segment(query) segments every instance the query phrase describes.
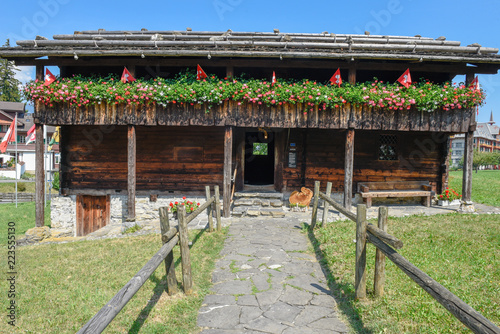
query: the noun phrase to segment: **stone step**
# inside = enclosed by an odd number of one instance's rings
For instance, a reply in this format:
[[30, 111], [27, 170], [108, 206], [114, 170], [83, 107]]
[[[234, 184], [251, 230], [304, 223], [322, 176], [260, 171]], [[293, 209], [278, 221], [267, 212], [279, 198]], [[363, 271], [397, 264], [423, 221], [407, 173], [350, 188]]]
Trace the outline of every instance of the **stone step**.
[[252, 206], [273, 207], [282, 207], [283, 205], [283, 201], [279, 199], [259, 198], [254, 198], [238, 198], [234, 200], [233, 204], [235, 207], [242, 206]]
[[235, 198], [253, 198], [272, 199], [283, 200], [283, 195], [282, 193], [272, 192], [255, 192], [251, 191], [253, 192], [236, 192], [234, 195]]
[[249, 217], [270, 216], [274, 218], [281, 218], [285, 216], [285, 211], [280, 208], [265, 208], [258, 206], [241, 206], [233, 208], [232, 215], [236, 217], [240, 217], [245, 216]]

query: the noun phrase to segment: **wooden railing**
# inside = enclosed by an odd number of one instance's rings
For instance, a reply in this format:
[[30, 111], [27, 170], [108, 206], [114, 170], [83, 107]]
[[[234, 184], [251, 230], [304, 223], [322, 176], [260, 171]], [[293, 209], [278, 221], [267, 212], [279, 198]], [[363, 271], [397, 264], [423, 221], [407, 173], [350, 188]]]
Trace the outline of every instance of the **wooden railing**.
[[160, 249], [119, 292], [86, 323], [77, 334], [90, 333], [101, 333], [132, 298], [156, 269], [163, 260], [165, 264], [167, 287], [167, 294], [172, 295], [178, 293], [173, 254], [173, 248], [179, 242], [182, 268], [183, 288], [185, 295], [190, 295], [192, 292], [192, 285], [191, 264], [189, 247], [188, 228], [187, 224], [195, 218], [205, 210], [207, 210], [208, 218], [209, 230], [213, 232], [213, 217], [212, 212], [215, 206], [217, 221], [217, 230], [221, 231], [220, 207], [219, 190], [218, 186], [214, 186], [214, 196], [210, 196], [210, 188], [206, 185], [206, 193], [207, 201], [196, 210], [186, 217], [186, 210], [178, 210], [178, 226], [170, 228], [168, 208], [164, 207], [159, 208], [161, 234], [161, 238], [163, 245]]
[[[366, 245], [367, 241], [377, 247], [374, 284], [375, 296], [382, 296], [384, 292], [385, 272], [385, 257], [389, 258], [394, 264], [448, 310], [454, 316], [475, 333], [500, 334], [500, 328], [486, 318], [440, 284], [399, 254], [394, 248], [398, 249], [403, 247], [403, 242], [386, 232], [386, 225], [388, 213], [387, 207], [379, 207], [378, 220], [378, 228], [371, 224], [367, 223], [366, 214], [366, 204], [357, 204], [357, 214], [352, 213], [339, 203], [331, 199], [329, 194], [320, 193], [320, 181], [315, 181], [314, 196], [311, 224], [311, 228], [315, 228], [320, 197], [325, 201], [321, 225], [325, 224], [329, 204], [352, 221], [356, 222], [356, 253], [355, 276], [355, 295], [357, 299], [366, 299]], [[331, 188], [331, 182], [327, 183], [327, 191]]]

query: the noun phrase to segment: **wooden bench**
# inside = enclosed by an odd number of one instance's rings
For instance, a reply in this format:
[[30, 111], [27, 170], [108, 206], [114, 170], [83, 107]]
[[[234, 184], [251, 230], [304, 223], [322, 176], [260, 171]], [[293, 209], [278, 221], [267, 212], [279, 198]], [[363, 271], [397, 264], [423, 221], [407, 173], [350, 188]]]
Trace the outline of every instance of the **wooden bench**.
[[368, 209], [372, 204], [372, 198], [376, 197], [381, 198], [412, 197], [422, 197], [422, 204], [429, 207], [431, 202], [431, 197], [433, 194], [431, 184], [427, 181], [389, 181], [387, 182], [359, 182], [357, 186], [358, 192], [366, 203]]

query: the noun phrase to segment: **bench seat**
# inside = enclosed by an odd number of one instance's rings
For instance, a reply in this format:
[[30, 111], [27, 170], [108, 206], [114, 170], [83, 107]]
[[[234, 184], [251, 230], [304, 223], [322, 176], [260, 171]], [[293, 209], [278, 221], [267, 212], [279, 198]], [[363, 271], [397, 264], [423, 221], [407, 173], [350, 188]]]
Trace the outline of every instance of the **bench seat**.
[[429, 208], [431, 201], [431, 197], [433, 196], [432, 187], [428, 181], [391, 181], [389, 182], [362, 182], [358, 183], [358, 192], [362, 197], [368, 208], [372, 206], [372, 198], [385, 198], [408, 197], [422, 197], [423, 203], [421, 203]]

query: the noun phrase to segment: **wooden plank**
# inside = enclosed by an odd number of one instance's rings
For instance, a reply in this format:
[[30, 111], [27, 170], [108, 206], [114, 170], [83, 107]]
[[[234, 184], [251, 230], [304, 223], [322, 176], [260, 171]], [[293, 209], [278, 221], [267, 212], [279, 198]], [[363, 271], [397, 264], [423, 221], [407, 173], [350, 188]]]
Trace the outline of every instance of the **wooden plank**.
[[[377, 247], [376, 252], [375, 262], [374, 277], [374, 290], [375, 296], [380, 297], [384, 296], [385, 274], [385, 256], [382, 251], [381, 252]], [[388, 211], [387, 207], [381, 206], [378, 212], [378, 228], [383, 231], [387, 233], [387, 225]]]
[[[45, 210], [44, 201], [45, 191], [44, 158], [44, 141], [40, 139], [35, 141], [35, 193], [36, 205], [36, 227], [40, 227], [44, 226], [44, 208]], [[43, 138], [43, 124], [35, 124], [36, 138]]]
[[217, 231], [221, 231], [222, 227], [221, 220], [221, 216], [220, 199], [219, 186], [217, 185], [214, 186], [215, 205], [216, 215], [217, 227]]
[[[207, 208], [207, 212], [209, 227], [209, 231], [212, 232], [214, 231], [213, 220], [213, 213], [214, 205], [209, 205]], [[210, 191], [210, 186], [206, 186], [205, 188], [206, 192], [206, 199], [207, 203], [211, 198]]]
[[344, 207], [348, 210], [350, 210], [352, 205], [352, 197], [353, 175], [354, 148], [354, 136], [355, 134], [354, 129], [348, 129], [346, 132], [345, 147], [345, 151], [344, 172], [345, 170], [344, 179]]
[[189, 244], [188, 229], [186, 215], [186, 210], [178, 210], [179, 231], [180, 247], [182, 270], [183, 285], [184, 293], [187, 295], [191, 295], [193, 291], [192, 290], [192, 284], [193, 286], [192, 277]]
[[363, 204], [358, 204], [357, 208], [356, 231], [356, 250], [355, 273], [355, 296], [357, 300], [361, 300], [366, 298], [366, 275], [367, 277], [366, 268], [366, 240], [367, 236], [366, 229], [366, 206]]
[[161, 248], [137, 273], [109, 302], [98, 311], [96, 315], [89, 320], [78, 332], [78, 334], [93, 334], [102, 332], [137, 292], [166, 257], [172, 250], [179, 240], [179, 239], [176, 235], [175, 237], [161, 247]]
[[409, 261], [379, 239], [372, 235], [368, 234], [368, 240], [373, 244], [399, 268], [409, 277], [414, 281], [442, 305], [454, 316], [475, 333], [500, 333], [500, 329], [482, 315], [456, 296], [447, 289], [411, 263]]
[[[173, 254], [173, 250], [167, 254], [164, 261], [166, 273], [167, 289], [167, 293], [170, 295], [176, 294], [178, 292], [177, 285], [177, 281], [175, 273], [175, 264]], [[168, 211], [168, 207], [159, 207], [159, 213], [161, 233], [162, 236], [170, 230]], [[165, 244], [169, 241], [163, 241], [163, 238], [161, 243]]]
[[465, 134], [465, 139], [464, 162], [463, 170], [462, 193], [462, 200], [467, 202], [471, 202], [472, 182], [473, 158], [473, 142], [474, 132], [470, 131]]
[[320, 181], [315, 181], [314, 190], [313, 204], [311, 220], [311, 229], [314, 229], [316, 224], [317, 218], [317, 214], [319, 199], [320, 185]]
[[[325, 201], [323, 210], [323, 214], [321, 226], [324, 226], [327, 222], [328, 224], [327, 218], [328, 220], [329, 201]], [[327, 182], [326, 193], [324, 194], [328, 197], [332, 196], [331, 195], [332, 184], [331, 182]]]
[[135, 220], [135, 208], [136, 186], [136, 162], [137, 158], [136, 153], [136, 129], [135, 125], [128, 125], [128, 133], [127, 137], [128, 141], [128, 150], [127, 161], [128, 165], [127, 188], [128, 199], [127, 206], [128, 219]]
[[232, 168], [232, 162], [233, 140], [233, 126], [225, 126], [224, 151], [224, 165], [223, 176], [224, 174], [223, 183], [223, 215], [226, 219], [230, 217], [231, 184]]

